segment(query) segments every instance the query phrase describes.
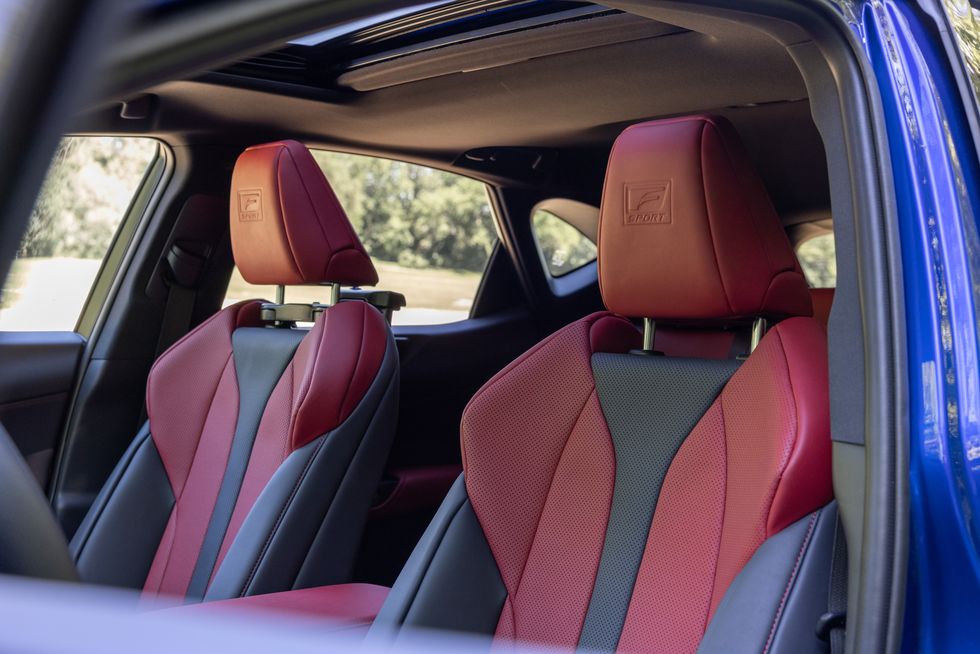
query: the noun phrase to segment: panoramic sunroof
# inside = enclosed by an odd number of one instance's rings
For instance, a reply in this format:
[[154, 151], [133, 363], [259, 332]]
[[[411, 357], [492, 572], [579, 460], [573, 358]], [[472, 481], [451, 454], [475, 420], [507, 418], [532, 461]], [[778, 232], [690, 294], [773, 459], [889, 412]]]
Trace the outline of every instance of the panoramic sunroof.
[[323, 31], [308, 35], [290, 42], [291, 45], [316, 46], [363, 30], [435, 8], [451, 4], [456, 0], [438, 0], [431, 2], [423, 3], [395, 10], [360, 20], [342, 24]]
[[433, 0], [331, 28], [291, 42], [280, 50], [239, 62], [222, 71], [236, 75], [325, 89], [338, 89], [337, 78], [345, 72], [396, 58], [470, 41], [571, 21], [620, 12], [597, 4], [574, 0]]

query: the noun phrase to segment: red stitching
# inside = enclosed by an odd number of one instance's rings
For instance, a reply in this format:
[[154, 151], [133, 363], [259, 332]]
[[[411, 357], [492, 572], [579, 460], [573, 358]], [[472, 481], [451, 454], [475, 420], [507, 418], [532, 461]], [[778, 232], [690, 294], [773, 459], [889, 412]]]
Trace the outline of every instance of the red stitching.
[[794, 567], [783, 594], [776, 612], [763, 653], [768, 654], [772, 644], [774, 636], [790, 592], [799, 571], [800, 566], [815, 527], [817, 517], [817, 513], [813, 513], [810, 518], [807, 532], [799, 550]]

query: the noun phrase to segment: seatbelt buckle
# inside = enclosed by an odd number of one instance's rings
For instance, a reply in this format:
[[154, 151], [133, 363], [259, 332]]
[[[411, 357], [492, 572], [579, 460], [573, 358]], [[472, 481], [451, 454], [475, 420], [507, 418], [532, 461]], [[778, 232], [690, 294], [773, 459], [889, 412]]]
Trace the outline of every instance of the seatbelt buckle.
[[837, 629], [841, 629], [845, 628], [846, 622], [846, 613], [842, 612], [828, 612], [821, 615], [818, 619], [816, 627], [816, 636], [821, 640], [829, 643], [831, 632]]

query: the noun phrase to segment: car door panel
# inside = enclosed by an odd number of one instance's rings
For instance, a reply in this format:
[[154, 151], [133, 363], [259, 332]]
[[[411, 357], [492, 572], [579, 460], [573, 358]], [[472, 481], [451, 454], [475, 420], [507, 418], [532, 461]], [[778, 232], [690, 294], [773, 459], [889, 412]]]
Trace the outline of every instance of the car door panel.
[[0, 368], [5, 372], [0, 377], [0, 420], [23, 455], [40, 483], [46, 486], [50, 476], [51, 466], [68, 406], [79, 360], [85, 345], [85, 339], [75, 332], [0, 332]]

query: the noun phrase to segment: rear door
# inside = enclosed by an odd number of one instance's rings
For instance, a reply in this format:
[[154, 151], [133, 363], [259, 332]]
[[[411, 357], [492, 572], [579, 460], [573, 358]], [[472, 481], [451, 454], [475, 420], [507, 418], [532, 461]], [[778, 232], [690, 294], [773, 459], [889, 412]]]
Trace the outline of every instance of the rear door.
[[48, 488], [55, 457], [70, 410], [78, 373], [87, 361], [87, 347], [150, 196], [162, 177], [166, 162], [159, 144], [152, 139], [103, 136], [68, 136], [61, 141], [9, 275], [0, 293], [0, 421], [18, 446], [41, 485]]

